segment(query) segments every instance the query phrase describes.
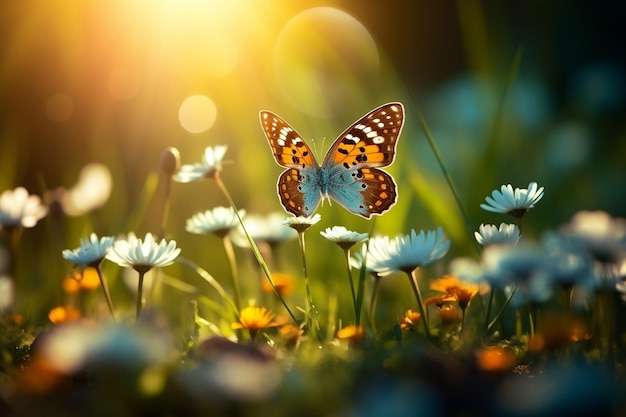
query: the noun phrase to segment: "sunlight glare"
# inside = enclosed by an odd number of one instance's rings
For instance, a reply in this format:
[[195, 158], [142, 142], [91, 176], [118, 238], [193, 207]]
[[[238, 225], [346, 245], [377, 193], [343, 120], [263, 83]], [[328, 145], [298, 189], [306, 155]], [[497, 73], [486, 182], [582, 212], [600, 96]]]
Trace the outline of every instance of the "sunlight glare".
[[122, 101], [131, 99], [136, 96], [140, 85], [140, 79], [138, 73], [129, 67], [121, 66], [114, 69], [109, 76], [108, 85], [109, 92], [114, 99]]
[[170, 0], [161, 5], [161, 16], [159, 28], [163, 51], [167, 51], [169, 62], [176, 63], [176, 67], [183, 68], [194, 76], [207, 77], [222, 77], [231, 73], [236, 67], [239, 57], [239, 47], [236, 34], [237, 25], [238, 2], [231, 1], [227, 2], [211, 0], [185, 2]]

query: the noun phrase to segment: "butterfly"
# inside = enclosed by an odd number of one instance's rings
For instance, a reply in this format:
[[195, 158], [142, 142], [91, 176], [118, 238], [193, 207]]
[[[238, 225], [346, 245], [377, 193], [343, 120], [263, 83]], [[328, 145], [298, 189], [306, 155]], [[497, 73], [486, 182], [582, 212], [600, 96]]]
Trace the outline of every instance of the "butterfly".
[[299, 133], [280, 117], [270, 111], [260, 111], [261, 125], [277, 163], [287, 169], [279, 177], [277, 185], [280, 200], [285, 210], [297, 216], [309, 216], [314, 213], [321, 200], [332, 199], [352, 213], [369, 219], [373, 215], [381, 215], [392, 207], [397, 199], [397, 187], [392, 176], [378, 168], [390, 165], [394, 161], [396, 144], [400, 135], [404, 120], [404, 108], [400, 102], [391, 102], [383, 105], [369, 112], [346, 129], [334, 142], [324, 158], [320, 167], [310, 148]]

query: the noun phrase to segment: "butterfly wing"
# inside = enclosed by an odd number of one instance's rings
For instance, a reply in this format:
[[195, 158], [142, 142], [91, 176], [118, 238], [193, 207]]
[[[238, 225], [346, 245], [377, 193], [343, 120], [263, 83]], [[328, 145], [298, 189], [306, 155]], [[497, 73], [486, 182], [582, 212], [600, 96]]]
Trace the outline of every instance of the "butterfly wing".
[[314, 177], [319, 170], [315, 171], [311, 169], [307, 169], [289, 168], [280, 175], [277, 184], [278, 192], [281, 203], [286, 210], [296, 216], [308, 216], [312, 215], [319, 204], [321, 197], [320, 190], [318, 184]]
[[276, 161], [280, 165], [287, 168], [279, 177], [277, 185], [279, 197], [282, 205], [289, 212], [297, 216], [309, 216], [315, 211], [321, 198], [319, 183], [320, 168], [310, 148], [296, 131], [286, 122], [274, 113], [267, 111], [260, 111], [260, 118], [262, 127]]
[[373, 215], [379, 215], [390, 209], [397, 201], [397, 187], [391, 175], [377, 168], [390, 165], [395, 157], [395, 148], [404, 122], [404, 111], [402, 103], [394, 102], [376, 108], [358, 120], [342, 133], [334, 143], [325, 158], [321, 168], [328, 173], [329, 180], [328, 195], [353, 213], [369, 218]]
[[402, 104], [398, 102], [392, 102], [381, 106], [369, 112], [346, 129], [333, 144], [323, 162], [322, 166], [342, 165], [347, 169], [354, 167], [382, 167], [390, 165], [395, 157], [395, 149], [404, 121], [404, 109]]
[[260, 114], [261, 125], [273, 153], [275, 159], [278, 164], [284, 167], [291, 168], [303, 168], [313, 166], [318, 166], [317, 162], [310, 148], [298, 133], [286, 122], [274, 113], [267, 111], [261, 111]]

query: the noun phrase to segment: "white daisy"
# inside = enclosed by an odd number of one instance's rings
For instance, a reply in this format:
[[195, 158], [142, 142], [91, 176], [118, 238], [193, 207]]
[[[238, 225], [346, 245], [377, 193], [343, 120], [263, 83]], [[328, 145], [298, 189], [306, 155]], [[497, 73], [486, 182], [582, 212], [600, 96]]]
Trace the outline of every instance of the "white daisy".
[[316, 214], [307, 217], [305, 216], [292, 216], [287, 218], [281, 223], [292, 228], [298, 232], [303, 232], [320, 221], [322, 216], [316, 213]]
[[476, 239], [478, 243], [484, 246], [494, 244], [503, 244], [516, 245], [520, 238], [520, 233], [518, 228], [516, 225], [512, 224], [501, 223], [499, 227], [491, 224], [481, 224], [478, 231], [474, 233]]
[[[186, 223], [186, 230], [191, 233], [198, 234], [205, 234], [212, 233], [220, 236], [224, 236], [240, 224], [235, 210], [231, 207], [215, 207], [215, 208], [198, 213], [189, 218]], [[239, 210], [239, 215], [243, 218], [245, 215], [245, 210]]]
[[[379, 276], [381, 272], [387, 271], [387, 266], [381, 261], [388, 258], [380, 253], [380, 251], [388, 247], [388, 237], [374, 237], [370, 238], [367, 246], [362, 246], [361, 251], [354, 254], [350, 261], [351, 266], [356, 269], [362, 269], [364, 259], [366, 264], [365, 267], [367, 272]], [[374, 250], [377, 254], [372, 255], [370, 250]]]
[[544, 193], [544, 187], [538, 188], [537, 182], [531, 182], [527, 189], [513, 188], [510, 184], [501, 186], [500, 191], [494, 190], [491, 197], [486, 197], [487, 204], [481, 204], [480, 207], [487, 211], [498, 213], [507, 213], [519, 219], [542, 198]]
[[81, 238], [79, 248], [72, 250], [67, 249], [62, 251], [62, 256], [67, 260], [72, 262], [77, 265], [88, 266], [98, 266], [106, 256], [115, 241], [114, 237], [107, 236], [100, 238], [93, 232], [88, 238]]
[[182, 183], [187, 183], [205, 178], [213, 178], [222, 168], [222, 160], [228, 147], [224, 145], [219, 145], [214, 147], [207, 147], [204, 152], [201, 162], [191, 165], [182, 165], [178, 171], [173, 177], [174, 181]]
[[603, 264], [617, 264], [626, 257], [626, 219], [613, 217], [609, 213], [602, 211], [580, 211], [574, 215], [570, 223], [562, 227], [560, 231], [561, 235], [566, 238], [579, 250], [586, 254], [593, 259]]
[[30, 195], [24, 187], [18, 187], [13, 190], [5, 190], [0, 196], [0, 228], [10, 228], [20, 227], [29, 228], [35, 226], [38, 221], [48, 213], [48, 209], [42, 202], [41, 197], [34, 195]]
[[332, 228], [328, 228], [324, 231], [320, 232], [321, 235], [327, 239], [338, 244], [341, 248], [345, 249], [349, 249], [357, 243], [365, 241], [368, 237], [368, 233], [359, 233], [347, 230], [344, 226], [333, 226]]
[[386, 238], [378, 240], [371, 240], [369, 244], [368, 263], [371, 256], [373, 262], [381, 267], [380, 275], [387, 275], [396, 272], [405, 272], [409, 273], [419, 267], [425, 266], [442, 257], [447, 253], [451, 242], [443, 237], [443, 230], [440, 226], [436, 231], [420, 231], [418, 235], [415, 230], [411, 230], [410, 235], [396, 237], [393, 241]]
[[70, 216], [79, 216], [93, 211], [103, 206], [109, 200], [113, 186], [113, 178], [109, 169], [106, 165], [97, 163], [89, 163], [80, 170], [78, 181], [71, 188], [67, 189], [61, 187], [54, 191], [54, 195], [59, 201], [64, 213]]
[[[248, 214], [243, 220], [246, 230], [253, 240], [257, 242], [265, 242], [272, 245], [281, 242], [297, 238], [297, 234], [295, 230], [284, 224], [285, 217], [283, 212], [275, 212], [265, 216], [253, 214]], [[249, 243], [240, 225], [233, 231], [231, 236], [233, 243], [240, 247], [249, 247]]]
[[139, 239], [132, 233], [125, 239], [117, 240], [105, 258], [123, 267], [131, 267], [139, 272], [146, 272], [154, 267], [161, 267], [171, 265], [180, 253], [181, 249], [176, 247], [176, 241], [172, 240], [168, 242], [164, 239], [157, 243], [154, 237], [151, 233], [147, 233], [144, 239]]

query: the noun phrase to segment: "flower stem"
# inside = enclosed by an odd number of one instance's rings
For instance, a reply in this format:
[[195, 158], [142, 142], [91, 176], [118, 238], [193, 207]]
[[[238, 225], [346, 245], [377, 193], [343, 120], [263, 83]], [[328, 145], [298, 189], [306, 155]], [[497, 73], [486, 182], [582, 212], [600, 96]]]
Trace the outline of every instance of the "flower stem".
[[[445, 178], [449, 188], [453, 195], [456, 203], [462, 214], [468, 233], [473, 236], [474, 227], [473, 226], [468, 213], [458, 192], [450, 174], [445, 165], [442, 157], [437, 146], [429, 128], [422, 114], [418, 111], [417, 116], [428, 143], [432, 150]], [[480, 246], [473, 238], [474, 248], [478, 254], [481, 252]]]
[[112, 300], [110, 294], [107, 282], [102, 272], [101, 267], [101, 263], [95, 266], [104, 294], [109, 311], [114, 322], [116, 321], [114, 312], [112, 304]]
[[407, 273], [410, 282], [417, 301], [420, 312], [425, 333], [429, 339], [431, 335], [425, 308], [417, 281], [417, 277], [416, 275], [417, 267], [411, 271]]
[[307, 297], [306, 302], [306, 315], [307, 327], [311, 332], [316, 333], [320, 329], [317, 314], [317, 310], [313, 302], [312, 295], [310, 288], [305, 252], [305, 245], [304, 232], [298, 231], [298, 240], [301, 251], [303, 268], [303, 272]]
[[231, 307], [237, 317], [239, 315], [239, 311], [236, 306], [234, 302], [226, 291], [219, 283], [219, 282], [206, 271], [191, 261], [187, 259], [182, 257], [178, 257], [177, 261], [192, 268], [195, 272], [212, 286], [218, 293], [227, 304]]
[[243, 221], [225, 185], [219, 176], [220, 175], [215, 175], [214, 179], [218, 187], [226, 197], [230, 205], [233, 209], [238, 219], [244, 233], [249, 243], [257, 261], [271, 285], [275, 293], [294, 322], [297, 322], [296, 318], [277, 289], [271, 276], [271, 273], [256, 244], [245, 228]]
[[464, 307], [462, 310], [462, 319], [460, 328], [459, 333], [463, 332], [464, 327], [465, 323], [466, 314], [466, 310]]
[[492, 321], [488, 324], [487, 328], [487, 332], [491, 331], [494, 325], [498, 322], [506, 308], [512, 299], [516, 291], [517, 287], [515, 286], [514, 286], [501, 308], [496, 315]]
[[371, 296], [369, 312], [371, 327], [372, 325], [372, 329], [376, 334], [375, 313], [378, 298], [380, 279], [377, 275], [374, 282], [374, 287], [372, 291], [372, 296]]
[[531, 337], [535, 336], [536, 330], [536, 308], [534, 304], [530, 303], [528, 307], [528, 313], [529, 329], [529, 333]]
[[136, 321], [137, 321], [139, 317], [142, 310], [143, 294], [143, 286], [144, 278], [146, 271], [142, 270], [138, 271], [139, 275], [136, 306]]
[[18, 256], [21, 239], [23, 228], [20, 226], [16, 226], [8, 228], [9, 242], [9, 272], [13, 282], [17, 282], [17, 272]]
[[226, 253], [229, 264], [234, 294], [234, 301], [238, 312], [241, 308], [240, 295], [240, 288], [238, 276], [238, 272], [233, 245], [232, 241], [228, 235], [224, 235], [222, 238], [222, 242]]
[[355, 311], [355, 325], [360, 325], [360, 316], [357, 301], [356, 294], [353, 281], [350, 264], [350, 248], [345, 248], [344, 251], [344, 258], [346, 265], [348, 275], [348, 279], [350, 284], [351, 294], [353, 302], [353, 306]]
[[490, 326], [490, 322], [489, 320], [491, 311], [495, 298], [495, 289], [492, 287], [490, 290], [489, 300], [487, 306], [487, 310], [485, 314], [485, 332], [488, 333]]
[[165, 237], [165, 233], [167, 222], [169, 215], [170, 202], [172, 178], [171, 176], [167, 176], [165, 183], [165, 189], [163, 202], [162, 209], [161, 220], [161, 224], [159, 236], [159, 239], [163, 239]]
[[357, 319], [356, 323], [357, 327], [361, 322], [361, 315], [363, 303], [365, 289], [366, 269], [364, 266], [359, 270], [359, 278], [357, 291], [356, 304]]

